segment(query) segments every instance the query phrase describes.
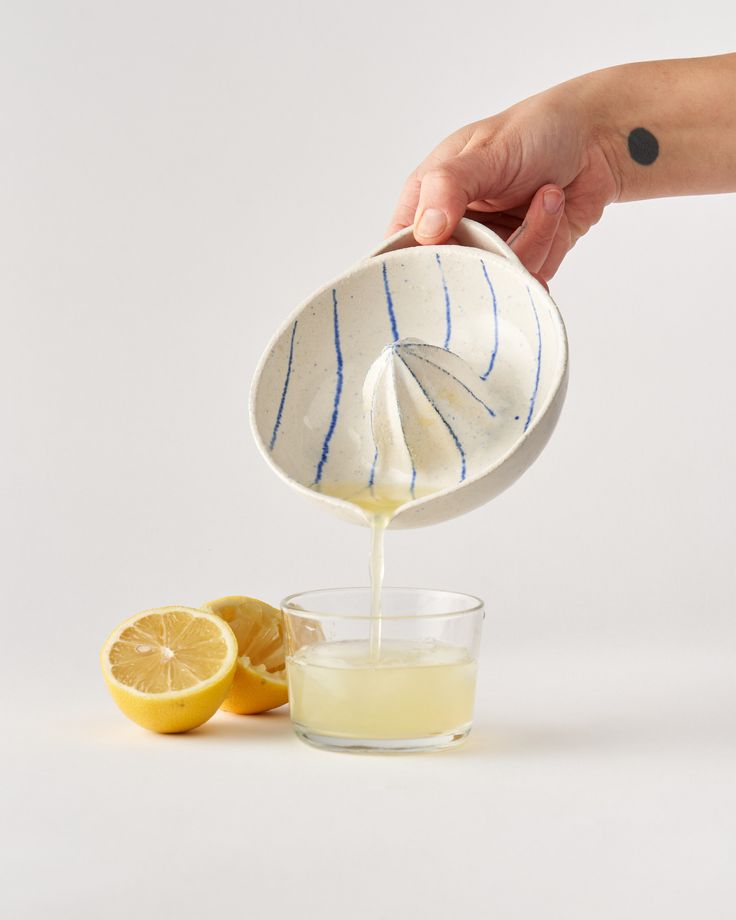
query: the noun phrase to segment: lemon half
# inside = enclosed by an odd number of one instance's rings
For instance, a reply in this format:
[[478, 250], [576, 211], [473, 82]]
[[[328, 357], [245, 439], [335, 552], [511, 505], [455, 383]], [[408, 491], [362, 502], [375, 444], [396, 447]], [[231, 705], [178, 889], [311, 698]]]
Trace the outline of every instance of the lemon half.
[[102, 669], [109, 691], [122, 712], [137, 724], [156, 732], [170, 733], [187, 731], [204, 723], [216, 712], [227, 695], [233, 680], [237, 658], [237, 642], [232, 631], [222, 619], [206, 611], [179, 606], [170, 606], [144, 611], [126, 620], [108, 638], [101, 652]]
[[255, 598], [239, 596], [228, 596], [204, 604], [202, 608], [220, 617], [228, 623], [236, 637], [238, 646], [238, 663], [233, 684], [222, 706], [225, 710], [241, 714], [255, 714], [279, 707], [288, 701], [288, 689], [285, 666], [284, 629], [282, 612]]

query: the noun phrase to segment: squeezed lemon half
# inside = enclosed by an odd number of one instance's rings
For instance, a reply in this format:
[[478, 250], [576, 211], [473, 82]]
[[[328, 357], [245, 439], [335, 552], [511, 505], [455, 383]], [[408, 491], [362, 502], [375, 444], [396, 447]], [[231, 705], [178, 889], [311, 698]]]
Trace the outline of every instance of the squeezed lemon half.
[[237, 638], [238, 652], [237, 668], [231, 688], [221, 707], [225, 710], [241, 714], [252, 714], [264, 712], [281, 706], [288, 701], [288, 687], [286, 678], [283, 617], [280, 611], [257, 599], [243, 596], [228, 596], [204, 604], [202, 608], [225, 620]]
[[156, 732], [171, 733], [188, 731], [204, 723], [217, 711], [230, 690], [236, 667], [238, 648], [234, 633], [223, 619], [207, 611], [179, 606], [170, 606], [144, 611], [126, 620], [108, 638], [101, 652], [102, 669], [109, 691], [122, 712], [137, 724]]

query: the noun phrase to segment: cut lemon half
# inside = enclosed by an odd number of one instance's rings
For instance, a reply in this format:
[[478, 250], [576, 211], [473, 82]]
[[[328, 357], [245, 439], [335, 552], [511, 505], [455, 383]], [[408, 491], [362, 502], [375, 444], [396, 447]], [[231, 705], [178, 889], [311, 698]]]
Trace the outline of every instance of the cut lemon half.
[[204, 723], [216, 712], [230, 689], [237, 662], [237, 642], [232, 631], [223, 619], [205, 611], [179, 606], [171, 606], [144, 611], [126, 620], [109, 637], [101, 652], [102, 669], [109, 691], [122, 712], [137, 724], [153, 731], [167, 733], [188, 731]]
[[222, 704], [222, 709], [241, 714], [255, 714], [279, 707], [288, 701], [288, 688], [286, 676], [283, 617], [280, 611], [263, 602], [253, 598], [240, 596], [228, 596], [206, 603], [202, 608], [220, 617], [229, 625], [236, 637], [238, 646], [238, 661], [234, 680], [229, 693]]

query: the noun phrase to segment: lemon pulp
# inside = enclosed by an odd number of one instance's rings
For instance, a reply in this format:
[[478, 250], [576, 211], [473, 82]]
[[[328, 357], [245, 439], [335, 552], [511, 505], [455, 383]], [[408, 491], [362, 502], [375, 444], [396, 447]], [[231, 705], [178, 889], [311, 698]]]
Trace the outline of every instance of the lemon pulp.
[[136, 723], [151, 730], [165, 733], [187, 731], [207, 721], [221, 705], [231, 686], [237, 662], [237, 642], [231, 630], [223, 620], [205, 611], [183, 607], [164, 607], [140, 613], [121, 624], [106, 641], [101, 654], [102, 669], [110, 693], [122, 712]]
[[289, 698], [285, 665], [284, 630], [282, 612], [257, 599], [243, 596], [228, 596], [206, 603], [203, 607], [228, 623], [236, 638], [238, 646], [238, 658], [235, 676], [231, 689], [221, 706], [225, 710], [241, 714], [253, 714], [267, 711], [285, 704]]

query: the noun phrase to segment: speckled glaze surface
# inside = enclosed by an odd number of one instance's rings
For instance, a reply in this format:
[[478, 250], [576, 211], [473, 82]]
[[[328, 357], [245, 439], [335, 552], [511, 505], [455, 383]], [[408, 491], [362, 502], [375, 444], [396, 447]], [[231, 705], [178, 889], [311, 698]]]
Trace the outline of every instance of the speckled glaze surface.
[[[365, 513], [347, 501], [324, 494], [323, 490], [348, 483], [367, 488], [375, 472], [378, 452], [371, 414], [366, 407], [364, 388], [366, 374], [387, 346], [399, 350], [404, 339], [415, 339], [461, 357], [476, 378], [473, 388], [487, 408], [483, 449], [469, 454], [459, 433], [470, 432], [468, 418], [462, 418], [452, 392], [433, 370], [435, 391], [427, 394], [418, 376], [412, 375], [435, 411], [446, 436], [447, 461], [442, 490], [426, 497], [412, 497], [427, 491], [432, 483], [418, 481], [425, 473], [406, 470], [406, 503], [395, 512], [390, 527], [414, 527], [436, 523], [463, 513], [490, 500], [519, 477], [543, 449], [557, 421], [565, 395], [568, 363], [566, 336], [560, 313], [549, 294], [524, 268], [503, 241], [480, 224], [463, 220], [455, 235], [461, 245], [418, 247], [409, 229], [394, 235], [365, 259], [307, 299], [276, 334], [257, 368], [251, 391], [251, 420], [256, 442], [268, 463], [287, 483], [331, 512], [356, 523], [367, 524]], [[463, 384], [453, 377], [451, 383], [469, 393], [468, 377]]]

